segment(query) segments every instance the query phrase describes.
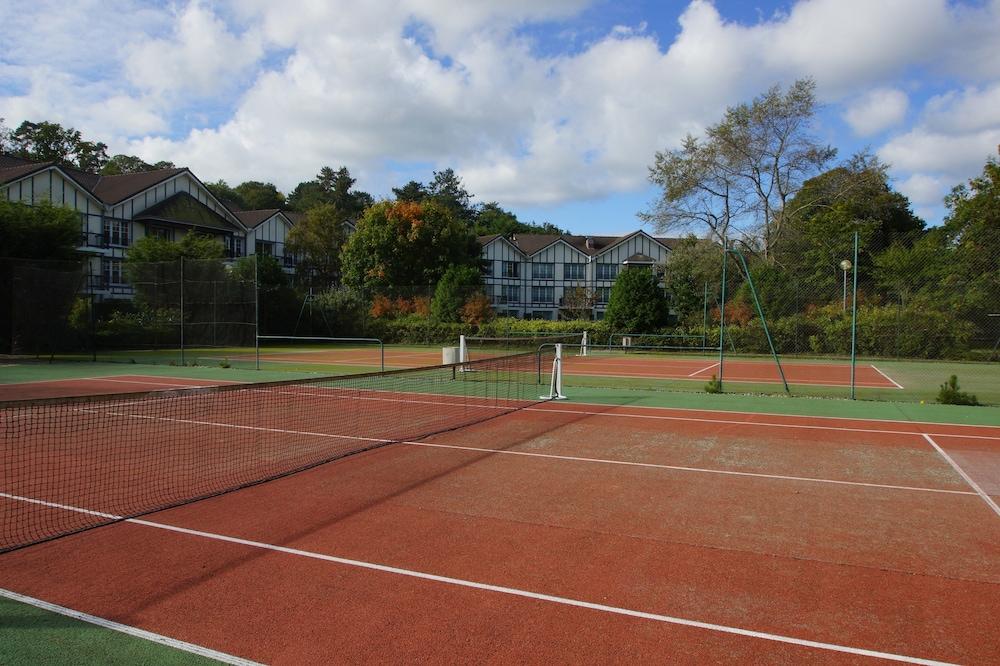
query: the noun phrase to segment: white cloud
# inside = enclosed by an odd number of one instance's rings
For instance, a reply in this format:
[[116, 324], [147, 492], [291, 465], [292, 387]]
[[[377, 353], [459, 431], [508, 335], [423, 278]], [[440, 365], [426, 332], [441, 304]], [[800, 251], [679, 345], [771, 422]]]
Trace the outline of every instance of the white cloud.
[[949, 190], [953, 183], [947, 182], [938, 177], [922, 174], [915, 174], [895, 184], [896, 189], [909, 198], [916, 207], [929, 207], [940, 205], [944, 196]]
[[901, 123], [905, 118], [909, 103], [908, 96], [903, 91], [896, 89], [881, 88], [870, 91], [858, 99], [845, 110], [844, 118], [858, 136], [871, 136]]
[[[928, 102], [916, 127], [904, 127], [880, 151], [916, 198], [927, 201], [936, 179], [974, 174], [997, 143], [1000, 61], [988, 31], [1000, 29], [1000, 1], [967, 7], [944, 0], [800, 0], [785, 13], [747, 24], [726, 20], [710, 1], [692, 0], [678, 17], [679, 32], [663, 42], [643, 25], [613, 27], [578, 51], [544, 56], [518, 29], [531, 23], [564, 21], [591, 4], [588, 0], [451, 2], [444, 0], [385, 0], [381, 2], [243, 0], [222, 6], [189, 2], [170, 12], [117, 5], [119, 15], [134, 11], [144, 18], [139, 23], [89, 9], [120, 28], [109, 35], [95, 18], [70, 9], [81, 23], [49, 30], [40, 9], [17, 13], [22, 30], [56, 40], [51, 50], [0, 26], [0, 40], [18, 38], [15, 48], [0, 44], [0, 79], [16, 77], [26, 93], [0, 99], [0, 114], [13, 123], [27, 112], [85, 128], [118, 149], [191, 166], [205, 179], [269, 179], [287, 190], [323, 166], [347, 164], [365, 188], [406, 170], [407, 164], [455, 167], [473, 193], [508, 205], [549, 204], [643, 189], [654, 150], [676, 146], [686, 132], [697, 133], [720, 117], [726, 106], [746, 100], [776, 83], [813, 75], [824, 101], [834, 106], [860, 136], [868, 136], [897, 127], [907, 119], [913, 72], [930, 70], [959, 89]], [[92, 28], [108, 48], [90, 56], [102, 65], [96, 70], [73, 66], [60, 47], [85, 60], [93, 44], [81, 36]], [[212, 107], [232, 108], [221, 121], [192, 125], [186, 118], [217, 118]], [[30, 51], [34, 65], [10, 59], [10, 52]]]
[[183, 93], [207, 96], [213, 93], [228, 93], [233, 89], [233, 78], [241, 75], [261, 57], [262, 47], [256, 30], [250, 30], [240, 36], [232, 34], [224, 22], [211, 11], [196, 1], [177, 13], [170, 37], [135, 41], [126, 48], [124, 68], [130, 83], [137, 88], [157, 93]]

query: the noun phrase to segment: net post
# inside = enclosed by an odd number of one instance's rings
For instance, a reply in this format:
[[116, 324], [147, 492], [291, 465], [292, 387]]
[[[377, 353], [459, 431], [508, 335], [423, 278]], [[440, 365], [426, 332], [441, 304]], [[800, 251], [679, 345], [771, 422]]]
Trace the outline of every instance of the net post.
[[858, 270], [859, 236], [859, 232], [855, 231], [854, 238], [854, 263], [852, 301], [851, 347], [851, 399], [856, 400], [856, 339], [857, 317], [857, 292]]
[[183, 255], [179, 258], [179, 272], [180, 294], [179, 302], [180, 310], [180, 329], [179, 333], [181, 366], [186, 365], [185, 360], [184, 335], [184, 258]]
[[259, 322], [260, 318], [259, 297], [259, 268], [258, 255], [254, 254], [254, 314], [255, 350], [256, 370], [260, 371], [260, 329]]
[[583, 357], [589, 356], [589, 338], [588, 331], [584, 329], [581, 344], [581, 351], [580, 355]]
[[555, 343], [555, 356], [553, 360], [552, 373], [550, 384], [550, 390], [549, 394], [545, 396], [541, 396], [541, 399], [552, 400], [558, 400], [567, 399], [567, 396], [562, 393], [562, 349], [563, 345], [560, 343]]
[[468, 362], [468, 351], [466, 337], [464, 334], [461, 334], [459, 342], [459, 362], [462, 363]]

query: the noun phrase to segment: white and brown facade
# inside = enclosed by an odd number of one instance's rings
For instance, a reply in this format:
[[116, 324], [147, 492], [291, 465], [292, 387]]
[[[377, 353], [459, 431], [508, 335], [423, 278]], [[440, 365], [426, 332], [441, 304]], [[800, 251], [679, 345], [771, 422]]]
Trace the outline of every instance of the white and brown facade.
[[78, 170], [53, 162], [37, 162], [0, 154], [0, 198], [31, 205], [47, 202], [74, 210], [81, 218], [80, 252], [90, 256], [90, 291], [102, 297], [128, 297], [133, 293], [123, 274], [123, 261], [130, 247], [141, 238], [154, 235], [177, 241], [189, 232], [208, 234], [224, 244], [227, 258], [237, 258], [257, 252], [277, 257], [287, 272], [293, 272], [297, 259], [286, 249], [287, 236], [294, 223], [294, 214], [278, 210], [235, 211], [214, 196], [188, 168], [172, 168], [124, 175], [102, 176]]
[[629, 267], [646, 267], [654, 269], [667, 261], [676, 239], [654, 237], [641, 230], [620, 237], [530, 234], [494, 235], [479, 237], [484, 265], [484, 281], [495, 310], [499, 315], [535, 319], [560, 319], [568, 309], [579, 310], [580, 300], [567, 297], [571, 294], [587, 294], [592, 317], [598, 319], [603, 318], [614, 282], [621, 271]]

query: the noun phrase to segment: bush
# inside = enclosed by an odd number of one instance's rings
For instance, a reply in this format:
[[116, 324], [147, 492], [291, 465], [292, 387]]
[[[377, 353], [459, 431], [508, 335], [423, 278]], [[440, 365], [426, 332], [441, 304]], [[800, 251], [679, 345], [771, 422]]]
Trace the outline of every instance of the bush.
[[479, 271], [474, 267], [463, 265], [452, 265], [445, 273], [437, 285], [431, 305], [431, 314], [434, 319], [443, 322], [456, 322], [460, 320], [462, 308], [468, 297], [482, 289], [482, 278]]
[[936, 401], [942, 404], [965, 405], [980, 405], [976, 396], [959, 390], [957, 375], [951, 375], [948, 381], [941, 385]]
[[706, 385], [704, 390], [708, 393], [713, 394], [722, 394], [722, 385], [717, 376], [713, 374], [710, 380]]
[[485, 294], [479, 293], [471, 296], [462, 307], [461, 318], [464, 323], [477, 326], [493, 318], [494, 314], [490, 300]]

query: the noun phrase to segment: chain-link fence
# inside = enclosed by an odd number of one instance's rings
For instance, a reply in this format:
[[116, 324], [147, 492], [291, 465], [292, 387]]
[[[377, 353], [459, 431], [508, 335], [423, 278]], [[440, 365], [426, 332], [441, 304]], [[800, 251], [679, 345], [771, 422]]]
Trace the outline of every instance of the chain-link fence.
[[0, 299], [0, 352], [25, 357], [79, 359], [183, 364], [197, 362], [199, 355], [212, 362], [215, 349], [253, 348], [256, 328], [257, 295], [253, 258], [241, 265], [215, 260], [182, 259], [153, 263], [126, 262], [119, 268], [96, 273], [92, 259], [70, 262], [8, 259], [0, 261], [0, 274], [6, 287]]

